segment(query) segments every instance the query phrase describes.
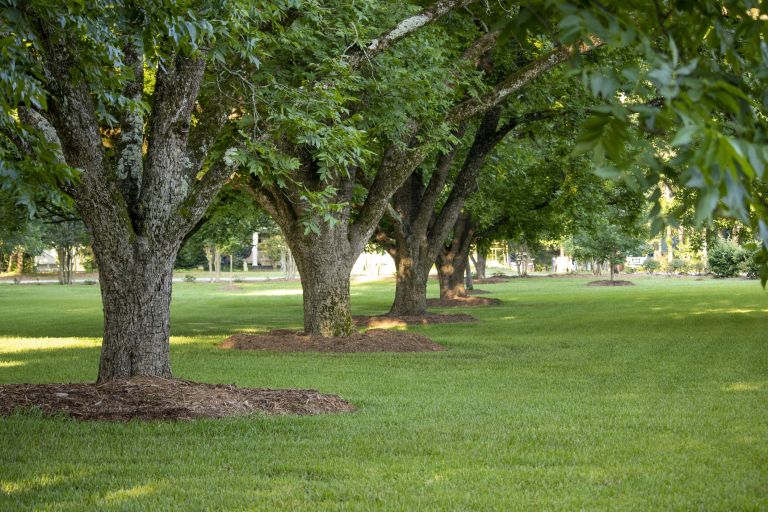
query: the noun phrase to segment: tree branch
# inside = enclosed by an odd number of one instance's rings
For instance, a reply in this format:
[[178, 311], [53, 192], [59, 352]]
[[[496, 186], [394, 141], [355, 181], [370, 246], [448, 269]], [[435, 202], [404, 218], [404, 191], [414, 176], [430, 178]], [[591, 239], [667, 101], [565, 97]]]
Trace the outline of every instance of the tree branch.
[[372, 59], [392, 46], [397, 42], [428, 24], [436, 20], [455, 9], [469, 5], [478, 0], [439, 0], [415, 15], [402, 20], [394, 27], [388, 30], [372, 41], [364, 49], [358, 46], [347, 54], [348, 65], [354, 70], [360, 69], [366, 61]]
[[543, 74], [566, 60], [576, 53], [586, 53], [602, 45], [602, 41], [594, 40], [590, 46], [583, 44], [558, 47], [546, 55], [536, 60], [509, 76], [485, 95], [467, 100], [455, 106], [447, 116], [448, 120], [454, 122], [462, 122], [499, 104], [508, 97], [521, 89]]

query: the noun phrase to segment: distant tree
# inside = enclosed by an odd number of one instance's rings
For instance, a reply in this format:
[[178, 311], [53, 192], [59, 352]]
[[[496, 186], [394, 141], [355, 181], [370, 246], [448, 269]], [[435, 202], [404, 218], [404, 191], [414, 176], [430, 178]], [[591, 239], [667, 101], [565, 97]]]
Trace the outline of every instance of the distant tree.
[[78, 251], [90, 243], [90, 238], [84, 225], [81, 221], [77, 220], [64, 219], [60, 217], [53, 217], [44, 220], [42, 224], [42, 240], [47, 246], [51, 246], [56, 250], [58, 263], [58, 279], [60, 284], [71, 284], [75, 268], [75, 259]]

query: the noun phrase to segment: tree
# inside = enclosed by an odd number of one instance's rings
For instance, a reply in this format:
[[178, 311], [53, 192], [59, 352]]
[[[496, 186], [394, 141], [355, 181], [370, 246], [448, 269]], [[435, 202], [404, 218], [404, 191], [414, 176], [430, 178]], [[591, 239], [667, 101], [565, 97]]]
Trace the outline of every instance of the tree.
[[[577, 40], [587, 34], [599, 36], [607, 46], [635, 56], [618, 69], [610, 70], [598, 66], [584, 73], [584, 79], [594, 93], [606, 101], [585, 124], [579, 140], [580, 150], [592, 151], [598, 168], [603, 175], [617, 177], [636, 189], [651, 188], [653, 231], [658, 234], [666, 224], [677, 224], [676, 214], [665, 215], [662, 208], [664, 183], [693, 189], [696, 200], [695, 224], [702, 227], [718, 216], [734, 218], [752, 226], [762, 242], [760, 275], [764, 287], [768, 279], [768, 200], [765, 169], [768, 161], [768, 100], [764, 93], [768, 86], [768, 55], [765, 51], [766, 10], [763, 3], [746, 0], [727, 0], [720, 2], [659, 1], [610, 1], [602, 2], [546, 2], [554, 16], [559, 17], [564, 41]], [[538, 18], [547, 16], [538, 10]]]
[[[273, 120], [275, 136], [270, 142], [257, 144], [251, 151], [269, 155], [274, 167], [285, 169], [283, 174], [259, 172], [249, 178], [251, 194], [276, 218], [298, 264], [304, 291], [305, 331], [323, 336], [350, 334], [352, 327], [349, 305], [349, 271], [371, 237], [393, 194], [422, 162], [438, 152], [448, 152], [456, 141], [460, 125], [482, 115], [516, 93], [531, 80], [586, 47], [575, 45], [548, 48], [526, 66], [513, 66], [510, 71], [484, 83], [480, 56], [499, 42], [500, 30], [483, 30], [485, 7], [460, 11], [456, 9], [474, 2], [440, 1], [412, 15], [416, 6], [400, 5], [396, 13], [377, 11], [366, 15], [384, 24], [394, 16], [401, 16], [369, 44], [359, 44], [360, 37], [352, 33], [353, 45], [342, 39], [335, 44], [303, 42], [311, 46], [313, 61], [307, 64], [317, 69], [317, 56], [324, 57], [327, 73], [307, 72], [311, 84], [302, 91], [305, 97], [300, 112], [284, 108], [278, 113], [258, 118]], [[362, 14], [342, 8], [335, 10], [334, 30], [347, 35], [350, 20]], [[291, 62], [305, 64], [309, 48], [300, 47]], [[490, 16], [495, 22], [508, 14], [498, 8]], [[318, 212], [314, 198], [326, 203], [327, 208]], [[325, 224], [311, 220], [321, 213], [325, 215]], [[371, 24], [366, 31], [375, 35], [376, 24]]]
[[269, 32], [279, 29], [291, 2], [263, 4], [233, 1], [210, 5], [170, 1], [158, 3], [113, 2], [59, 3], [36, 0], [6, 6], [0, 13], [0, 28], [8, 44], [0, 59], [4, 71], [0, 83], [3, 90], [0, 120], [2, 168], [19, 170], [1, 174], [18, 192], [21, 201], [27, 183], [54, 185], [71, 197], [93, 240], [93, 250], [99, 267], [104, 316], [104, 333], [98, 381], [142, 375], [170, 377], [169, 341], [172, 270], [176, 254], [186, 234], [194, 227], [234, 169], [223, 139], [233, 121], [229, 117], [239, 100], [230, 94], [226, 71], [235, 61], [258, 61], [260, 39], [269, 40]]
[[59, 284], [65, 285], [71, 284], [75, 268], [75, 260], [78, 250], [90, 243], [90, 238], [82, 222], [78, 220], [66, 219], [59, 217], [53, 217], [43, 221], [42, 239], [45, 244], [52, 247], [56, 250], [59, 269], [58, 274]]

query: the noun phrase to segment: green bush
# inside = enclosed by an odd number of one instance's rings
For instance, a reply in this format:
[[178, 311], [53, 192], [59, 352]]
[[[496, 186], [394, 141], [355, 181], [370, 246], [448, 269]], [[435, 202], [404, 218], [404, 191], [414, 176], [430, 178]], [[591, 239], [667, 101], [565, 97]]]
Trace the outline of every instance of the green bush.
[[652, 274], [660, 268], [660, 263], [656, 260], [652, 258], [648, 258], [650, 259], [646, 259], [642, 266], [642, 267], [647, 273]]
[[744, 274], [750, 279], [757, 279], [759, 276], [760, 268], [760, 264], [758, 258], [760, 254], [760, 250], [756, 250], [751, 252], [747, 252], [745, 258], [739, 265], [739, 271]]
[[718, 278], [736, 277], [741, 272], [745, 261], [749, 256], [747, 252], [737, 244], [731, 241], [721, 241], [709, 248], [708, 253], [708, 265], [713, 275]]
[[671, 272], [676, 273], [686, 273], [688, 265], [684, 260], [678, 258], [674, 258], [669, 264], [669, 268]]
[[196, 281], [196, 277], [193, 275], [185, 275], [184, 278], [184, 282], [188, 282], [189, 283], [194, 282]]

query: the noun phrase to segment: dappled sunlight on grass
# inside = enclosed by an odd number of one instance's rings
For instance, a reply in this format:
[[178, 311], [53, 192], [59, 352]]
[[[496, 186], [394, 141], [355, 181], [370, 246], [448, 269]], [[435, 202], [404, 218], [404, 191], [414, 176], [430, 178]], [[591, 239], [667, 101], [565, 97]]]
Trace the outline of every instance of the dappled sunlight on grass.
[[156, 485], [145, 484], [143, 485], [138, 485], [130, 488], [120, 489], [108, 492], [104, 497], [104, 501], [109, 504], [112, 505], [121, 503], [131, 499], [142, 497], [157, 492]]
[[266, 290], [254, 291], [243, 293], [239, 293], [236, 295], [243, 296], [289, 296], [302, 295], [302, 291], [299, 287], [299, 289], [280, 289]]
[[499, 319], [504, 320], [515, 320], [518, 318], [515, 316], [506, 316]]
[[63, 483], [65, 479], [60, 475], [56, 475], [44, 473], [27, 479], [13, 481], [7, 480], [0, 480], [0, 489], [5, 494], [11, 495], [15, 494], [35, 491], [45, 487]]
[[10, 361], [6, 361], [0, 360], [0, 369], [21, 366], [27, 364], [26, 362], [14, 360]]
[[732, 384], [722, 389], [725, 391], [734, 392], [738, 392], [755, 391], [759, 390], [763, 387], [763, 383], [747, 382], [737, 382]]
[[0, 353], [13, 353], [26, 351], [56, 349], [77, 348], [92, 348], [101, 344], [101, 338], [31, 338], [9, 337], [0, 337]]
[[768, 313], [768, 308], [764, 309], [746, 308], [708, 308], [710, 309], [699, 310], [690, 313], [694, 315], [719, 314], [739, 314], [762, 313]]

